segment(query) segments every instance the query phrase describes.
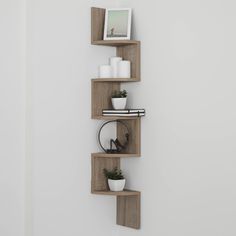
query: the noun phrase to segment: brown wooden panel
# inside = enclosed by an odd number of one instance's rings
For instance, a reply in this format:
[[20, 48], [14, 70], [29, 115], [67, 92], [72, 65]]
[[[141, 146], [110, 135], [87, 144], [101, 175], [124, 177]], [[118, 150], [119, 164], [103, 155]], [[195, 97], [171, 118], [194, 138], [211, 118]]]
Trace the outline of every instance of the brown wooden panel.
[[117, 224], [120, 225], [137, 229], [141, 228], [140, 227], [140, 194], [139, 194], [135, 196], [117, 196]]
[[99, 40], [103, 40], [104, 25], [105, 17], [105, 9], [101, 8], [97, 8], [93, 7], [91, 9], [91, 42], [93, 45], [93, 42]]
[[[138, 156], [140, 156], [141, 150], [141, 118], [137, 118], [139, 119], [131, 120], [122, 120], [122, 122], [126, 124], [129, 129], [129, 142], [127, 148], [122, 152], [129, 154], [135, 154]], [[126, 129], [122, 124], [118, 123], [117, 126], [117, 136], [119, 140], [121, 143], [125, 143], [126, 140], [125, 135], [127, 131], [126, 130]]]
[[94, 41], [91, 43], [95, 45], [110, 46], [120, 46], [131, 45], [135, 45], [140, 43], [140, 41], [134, 40], [97, 40], [99, 41]]
[[139, 81], [135, 78], [96, 78], [92, 79], [94, 82], [137, 82]]
[[120, 90], [120, 82], [96, 82], [92, 80], [91, 103], [92, 101], [92, 118], [94, 118], [98, 116], [102, 116], [102, 110], [105, 109], [112, 109], [111, 97], [113, 92], [116, 90]]
[[122, 191], [115, 191], [117, 192], [113, 191], [93, 191], [93, 194], [103, 195], [118, 196], [133, 196], [141, 194], [139, 193], [141, 192], [130, 190], [125, 189]]
[[107, 116], [101, 115], [103, 116], [92, 116], [93, 119], [102, 120], [132, 120], [139, 119], [139, 117], [122, 116]]
[[91, 190], [92, 192], [97, 191], [108, 191], [109, 189], [107, 182], [107, 180], [104, 175], [103, 173], [103, 169], [105, 168], [109, 170], [111, 170], [115, 167], [121, 168], [120, 167], [120, 159], [119, 157], [113, 158], [109, 158], [103, 157], [105, 158], [99, 157], [95, 157], [92, 155], [92, 173], [91, 179], [92, 185]]
[[134, 45], [118, 46], [117, 49], [117, 56], [121, 57], [125, 60], [127, 60], [131, 61], [131, 77], [135, 78], [138, 80], [140, 80], [140, 42], [138, 42], [138, 43]]
[[124, 158], [135, 157], [140, 157], [136, 154], [132, 154], [122, 153], [109, 153], [99, 152], [97, 153], [92, 153], [92, 156], [99, 157], [115, 158], [118, 157]]

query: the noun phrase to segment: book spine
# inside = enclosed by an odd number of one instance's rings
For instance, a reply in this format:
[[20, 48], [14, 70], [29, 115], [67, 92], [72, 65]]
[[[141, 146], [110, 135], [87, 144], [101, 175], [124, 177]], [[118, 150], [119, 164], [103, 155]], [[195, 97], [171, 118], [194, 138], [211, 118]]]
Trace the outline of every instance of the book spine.
[[103, 116], [122, 116], [126, 117], [124, 116], [131, 117], [138, 117], [143, 116], [146, 114], [142, 112], [138, 112], [140, 113], [132, 113], [128, 114], [120, 113], [113, 114], [115, 113], [108, 113], [104, 114], [103, 112]]
[[111, 114], [115, 113], [113, 114], [128, 114], [141, 113], [145, 113], [145, 110], [140, 110], [142, 109], [138, 110], [129, 109], [127, 110], [122, 111], [116, 110], [118, 111], [114, 110], [104, 110], [101, 112], [107, 114], [107, 113]]

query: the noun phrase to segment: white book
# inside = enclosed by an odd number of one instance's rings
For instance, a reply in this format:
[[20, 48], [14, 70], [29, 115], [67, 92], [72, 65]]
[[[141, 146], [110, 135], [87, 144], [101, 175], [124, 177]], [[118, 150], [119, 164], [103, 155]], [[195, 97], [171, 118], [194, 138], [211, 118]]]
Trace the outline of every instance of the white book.
[[112, 113], [118, 114], [118, 113], [120, 114], [123, 113], [121, 114], [125, 113], [123, 114], [138, 113], [145, 113], [145, 110], [143, 109], [131, 109], [117, 110], [110, 110], [107, 109], [103, 110], [104, 115], [105, 114], [110, 113], [114, 114]]
[[128, 114], [122, 113], [124, 114], [120, 113], [116, 114], [117, 113], [110, 114], [112, 113], [103, 113], [103, 116], [116, 116], [131, 117], [138, 117], [145, 116], [145, 113], [132, 113], [134, 114], [130, 113]]

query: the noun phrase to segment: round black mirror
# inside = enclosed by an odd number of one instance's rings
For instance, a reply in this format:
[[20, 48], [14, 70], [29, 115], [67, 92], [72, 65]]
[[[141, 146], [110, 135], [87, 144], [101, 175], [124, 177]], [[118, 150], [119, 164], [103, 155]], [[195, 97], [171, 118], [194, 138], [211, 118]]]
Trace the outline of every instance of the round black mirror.
[[[100, 146], [104, 152], [109, 153], [119, 153], [123, 152], [127, 148], [129, 141], [129, 130], [127, 125], [123, 122], [119, 120], [110, 120], [112, 121], [108, 121], [102, 124], [101, 128], [99, 129], [98, 136], [98, 141]], [[117, 138], [116, 131], [116, 126], [115, 129], [115, 133], [114, 130], [114, 124], [117, 125], [118, 123], [124, 127], [125, 131], [124, 137], [125, 138], [121, 139], [126, 141], [122, 142]], [[104, 141], [103, 136], [109, 133], [110, 137]], [[111, 133], [110, 134], [106, 128], [110, 128], [111, 126], [113, 129], [113, 132]]]

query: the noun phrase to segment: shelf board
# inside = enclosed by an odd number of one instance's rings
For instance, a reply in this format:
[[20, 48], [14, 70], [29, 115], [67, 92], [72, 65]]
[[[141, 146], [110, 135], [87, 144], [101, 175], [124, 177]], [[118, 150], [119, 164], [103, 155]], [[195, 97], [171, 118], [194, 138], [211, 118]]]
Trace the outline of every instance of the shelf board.
[[100, 152], [96, 153], [92, 153], [93, 158], [94, 157], [109, 158], [119, 158], [117, 157], [123, 158], [136, 157], [140, 157], [140, 154], [136, 154], [134, 153], [130, 154], [126, 153], [109, 153]]
[[136, 45], [140, 43], [140, 41], [134, 40], [95, 40], [97, 41], [92, 41], [91, 44], [94, 45], [112, 46], [121, 46], [132, 45]]
[[142, 117], [138, 117], [136, 116], [137, 117], [123, 116], [93, 116], [92, 119], [103, 120], [136, 120], [141, 118]]
[[120, 191], [116, 192], [112, 191], [93, 191], [92, 194], [104, 195], [115, 196], [133, 196], [140, 195], [140, 192], [139, 191], [127, 190], [123, 190], [125, 191]]
[[96, 78], [92, 79], [92, 81], [97, 82], [136, 82], [140, 81], [139, 79], [135, 78]]

